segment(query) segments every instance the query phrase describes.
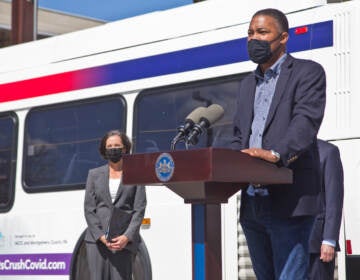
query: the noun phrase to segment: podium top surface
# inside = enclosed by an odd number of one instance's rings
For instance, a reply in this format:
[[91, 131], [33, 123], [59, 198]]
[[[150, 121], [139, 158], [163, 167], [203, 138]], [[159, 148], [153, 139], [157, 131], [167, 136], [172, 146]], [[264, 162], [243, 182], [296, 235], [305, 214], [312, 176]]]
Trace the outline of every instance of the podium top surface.
[[124, 156], [123, 171], [123, 184], [138, 184], [145, 185], [173, 183], [190, 182], [211, 182], [238, 183], [245, 184], [249, 183], [266, 185], [271, 184], [292, 184], [292, 170], [282, 167], [280, 168], [273, 164], [260, 159], [254, 158], [242, 152], [229, 149], [219, 148], [203, 148], [198, 149], [179, 151], [149, 153], [126, 155]]

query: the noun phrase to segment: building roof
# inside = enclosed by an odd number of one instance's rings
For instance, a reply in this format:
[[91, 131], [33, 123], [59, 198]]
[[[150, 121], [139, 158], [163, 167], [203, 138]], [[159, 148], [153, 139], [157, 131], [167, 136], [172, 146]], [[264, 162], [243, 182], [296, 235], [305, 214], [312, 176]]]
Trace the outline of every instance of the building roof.
[[[37, 27], [39, 36], [40, 38], [62, 34], [84, 29], [100, 25], [105, 23], [104, 21], [88, 18], [71, 15], [55, 11], [39, 8], [37, 18], [38, 16], [38, 23]], [[11, 15], [11, 2], [3, 0], [0, 0], [0, 47], [8, 46], [10, 43]]]

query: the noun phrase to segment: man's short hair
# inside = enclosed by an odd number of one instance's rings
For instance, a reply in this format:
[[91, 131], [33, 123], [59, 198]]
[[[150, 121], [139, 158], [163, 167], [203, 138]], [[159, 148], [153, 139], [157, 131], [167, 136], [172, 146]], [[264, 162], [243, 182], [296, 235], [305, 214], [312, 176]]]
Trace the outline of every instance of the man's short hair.
[[257, 16], [263, 15], [264, 16], [269, 16], [275, 19], [277, 22], [279, 26], [281, 32], [288, 32], [289, 30], [289, 26], [287, 18], [285, 14], [279, 10], [275, 9], [268, 8], [266, 9], [260, 10], [255, 13], [252, 18], [254, 18]]

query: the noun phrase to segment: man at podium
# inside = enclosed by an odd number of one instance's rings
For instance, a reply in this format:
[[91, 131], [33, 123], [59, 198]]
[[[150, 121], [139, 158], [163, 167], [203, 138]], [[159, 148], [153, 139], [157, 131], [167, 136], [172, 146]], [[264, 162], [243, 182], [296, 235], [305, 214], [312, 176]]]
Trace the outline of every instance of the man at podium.
[[[240, 85], [236, 112], [234, 120], [234, 137], [231, 147], [255, 157], [289, 168], [293, 171], [293, 185], [261, 185], [251, 184], [242, 192], [240, 222], [246, 237], [254, 270], [258, 280], [279, 279], [284, 266], [295, 267], [291, 262], [301, 262], [300, 269], [287, 271], [284, 279], [301, 280], [307, 279], [308, 261], [308, 240], [315, 216], [319, 211], [318, 194], [320, 190], [319, 156], [316, 141], [317, 133], [323, 118], [325, 103], [326, 80], [324, 70], [318, 63], [308, 60], [296, 59], [286, 52], [286, 45], [289, 39], [289, 30], [287, 18], [280, 10], [266, 9], [255, 13], [251, 20], [248, 31], [248, 51], [250, 59], [258, 64], [256, 70], [243, 79]], [[296, 253], [297, 258], [288, 258]]]

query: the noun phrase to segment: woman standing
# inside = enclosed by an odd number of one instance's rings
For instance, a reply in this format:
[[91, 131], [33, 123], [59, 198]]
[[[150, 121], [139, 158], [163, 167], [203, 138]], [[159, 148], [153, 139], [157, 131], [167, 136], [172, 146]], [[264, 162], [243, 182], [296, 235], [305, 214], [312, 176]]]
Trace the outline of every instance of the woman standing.
[[[90, 273], [92, 280], [100, 280], [105, 279], [106, 275], [110, 275], [110, 280], [128, 280], [132, 279], [132, 259], [137, 250], [137, 246], [140, 240], [139, 231], [144, 214], [146, 205], [146, 196], [144, 186], [128, 185], [122, 185], [122, 168], [123, 164], [122, 155], [130, 153], [131, 147], [131, 143], [128, 137], [123, 133], [117, 130], [110, 131], [102, 138], [99, 150], [101, 155], [108, 160], [108, 164], [89, 171], [86, 186], [84, 208], [88, 228], [85, 236], [87, 255]], [[113, 208], [118, 208], [132, 215], [130, 222], [124, 233], [109, 240], [106, 239], [106, 231]]]

